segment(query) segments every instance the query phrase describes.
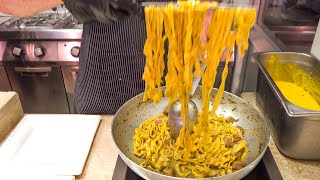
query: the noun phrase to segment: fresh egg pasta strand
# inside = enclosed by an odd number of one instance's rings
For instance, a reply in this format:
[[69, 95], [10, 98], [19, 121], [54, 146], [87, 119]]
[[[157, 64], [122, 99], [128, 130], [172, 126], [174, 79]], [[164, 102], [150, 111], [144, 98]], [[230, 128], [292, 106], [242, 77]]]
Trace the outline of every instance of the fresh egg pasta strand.
[[[178, 7], [171, 4], [160, 9], [150, 8], [151, 14], [146, 7], [146, 29], [148, 34], [145, 46], [144, 52], [147, 58], [146, 66], [143, 78], [148, 81], [146, 89], [147, 99], [157, 100], [156, 93], [159, 86], [159, 76], [163, 67], [162, 43], [166, 37], [169, 41], [168, 60], [168, 72], [166, 77], [167, 88], [164, 95], [169, 96], [171, 104], [177, 99], [184, 100], [182, 103], [186, 103], [187, 98], [192, 81], [191, 77], [195, 76], [196, 62], [196, 52], [202, 51], [202, 57], [204, 50], [208, 52], [207, 57], [203, 58], [203, 62], [207, 65], [207, 69], [203, 75], [203, 94], [206, 98], [203, 99], [203, 103], [209, 104], [210, 93], [215, 80], [216, 71], [223, 52], [227, 48], [226, 62], [222, 78], [222, 83], [218, 91], [214, 104], [219, 104], [221, 95], [224, 89], [224, 85], [227, 74], [227, 67], [235, 41], [240, 44], [243, 51], [247, 48], [245, 42], [252, 23], [254, 23], [254, 13], [248, 13], [237, 7], [232, 15], [232, 9], [224, 7], [216, 7], [213, 14], [212, 21], [207, 33], [209, 37], [209, 41], [207, 45], [203, 46], [199, 46], [199, 37], [202, 27], [197, 26], [198, 22], [204, 19], [206, 8], [199, 8], [200, 4], [193, 2], [184, 2]], [[167, 116], [161, 115], [151, 118], [143, 123], [136, 129], [133, 143], [135, 155], [142, 157], [141, 166], [153, 171], [161, 173], [169, 173], [170, 175], [182, 177], [203, 177], [224, 175], [236, 171], [233, 168], [233, 161], [243, 161], [248, 152], [247, 146], [244, 140], [240, 129], [225, 121], [224, 117], [218, 116], [214, 113], [209, 113], [209, 107], [203, 109], [194, 128], [194, 133], [190, 135], [189, 130], [185, 127], [181, 132], [176, 142], [171, 137]], [[230, 33], [230, 27], [234, 14], [239, 15], [243, 18], [236, 18], [234, 31]], [[165, 31], [165, 35], [161, 37], [160, 34], [161, 28], [154, 26], [160, 26], [164, 23]], [[155, 12], [159, 15], [159, 11], [163, 11], [163, 15], [162, 19], [154, 16]], [[227, 142], [239, 139], [235, 145], [230, 146]], [[239, 33], [245, 34], [245, 36], [240, 38]], [[199, 9], [204, 10], [199, 13]], [[216, 106], [214, 105], [212, 112]]]

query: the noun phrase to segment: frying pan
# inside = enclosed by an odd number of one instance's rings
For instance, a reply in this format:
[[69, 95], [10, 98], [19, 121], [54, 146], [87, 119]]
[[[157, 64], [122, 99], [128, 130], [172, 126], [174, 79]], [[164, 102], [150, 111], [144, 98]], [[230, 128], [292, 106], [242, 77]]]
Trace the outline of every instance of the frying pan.
[[[159, 180], [165, 179], [172, 180], [183, 179], [176, 177], [168, 176], [154, 172], [139, 166], [141, 159], [135, 156], [133, 152], [133, 138], [135, 129], [144, 121], [156, 115], [161, 114], [167, 104], [169, 99], [164, 96], [158, 105], [150, 101], [143, 102], [143, 93], [131, 99], [122, 106], [114, 116], [112, 124], [112, 136], [120, 156], [127, 165], [127, 166], [144, 179]], [[269, 142], [269, 129], [264, 119], [258, 111], [247, 102], [232, 94], [224, 92], [221, 102], [217, 111], [217, 114], [222, 114], [226, 117], [231, 115], [236, 119], [240, 120], [233, 125], [238, 125], [246, 129], [244, 136], [244, 138], [247, 143], [249, 151], [246, 161], [247, 166], [233, 173], [222, 176], [211, 178], [202, 178], [205, 179], [240, 179], [244, 177], [254, 169], [264, 155]], [[196, 103], [198, 108], [202, 108], [201, 97], [202, 86], [198, 86], [196, 91], [193, 97], [193, 101]], [[213, 89], [210, 100], [216, 95], [218, 89]]]

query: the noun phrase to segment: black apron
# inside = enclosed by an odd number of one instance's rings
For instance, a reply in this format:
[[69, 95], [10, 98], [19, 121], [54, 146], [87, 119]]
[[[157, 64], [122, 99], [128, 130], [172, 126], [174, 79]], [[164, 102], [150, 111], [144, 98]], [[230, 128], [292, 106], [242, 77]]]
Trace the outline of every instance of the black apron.
[[145, 63], [145, 57], [143, 53], [143, 49], [146, 38], [145, 22], [142, 17], [133, 16], [127, 19], [122, 20], [110, 25], [98, 22], [84, 25], [79, 63], [79, 70], [76, 82], [76, 89], [74, 103], [76, 112], [82, 114], [115, 114], [118, 109], [127, 101], [138, 94], [144, 92], [144, 82], [142, 79]]

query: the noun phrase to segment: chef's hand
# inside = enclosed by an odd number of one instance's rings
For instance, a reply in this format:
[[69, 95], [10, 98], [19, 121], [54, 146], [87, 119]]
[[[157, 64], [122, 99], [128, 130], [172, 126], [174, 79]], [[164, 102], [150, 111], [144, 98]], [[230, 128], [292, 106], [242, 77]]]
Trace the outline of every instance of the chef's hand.
[[[213, 15], [215, 10], [209, 9], [206, 13], [204, 20], [203, 25], [201, 36], [201, 40], [202, 44], [203, 45], [207, 44], [209, 40], [207, 33], [208, 30], [210, 26], [212, 18]], [[228, 51], [228, 48], [226, 48], [223, 53], [221, 59], [225, 59]], [[221, 0], [213, 0], [220, 3], [223, 1]], [[208, 1], [206, 0], [200, 0], [203, 2]]]
[[201, 36], [202, 45], [205, 45], [207, 43], [209, 39], [207, 35], [207, 32], [210, 26], [211, 21], [214, 10], [208, 10], [206, 13], [204, 20], [203, 25]]
[[[205, 18], [203, 23], [203, 27], [201, 36], [202, 44], [205, 45], [208, 41], [209, 40], [207, 34], [207, 32], [209, 28], [214, 10], [209, 9], [206, 13]], [[223, 1], [221, 0], [199, 0], [202, 2], [216, 2], [220, 3]]]
[[136, 13], [140, 9], [136, 0], [64, 0], [64, 3], [67, 8], [79, 22], [84, 24], [89, 23], [96, 21], [107, 23], [111, 23], [128, 17]]

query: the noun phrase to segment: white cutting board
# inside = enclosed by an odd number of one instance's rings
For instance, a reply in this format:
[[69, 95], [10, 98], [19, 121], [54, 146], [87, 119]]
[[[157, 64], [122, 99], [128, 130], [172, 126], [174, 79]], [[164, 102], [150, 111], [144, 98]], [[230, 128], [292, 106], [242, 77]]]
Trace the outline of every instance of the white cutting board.
[[6, 140], [0, 147], [0, 171], [10, 173], [42, 174], [49, 175], [59, 175], [68, 176], [79, 175], [81, 174], [91, 147], [91, 145], [100, 121], [100, 116], [80, 115], [26, 115], [12, 132]]

